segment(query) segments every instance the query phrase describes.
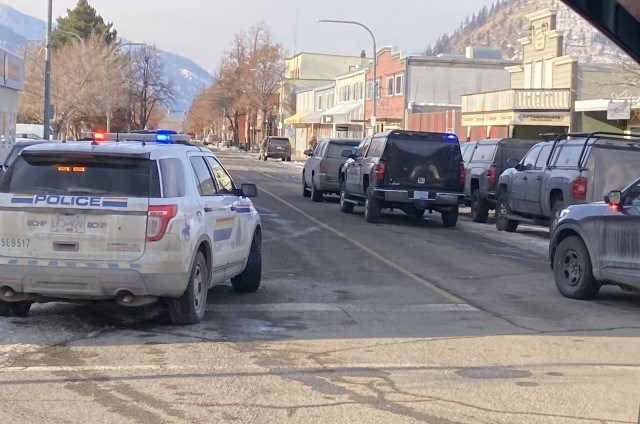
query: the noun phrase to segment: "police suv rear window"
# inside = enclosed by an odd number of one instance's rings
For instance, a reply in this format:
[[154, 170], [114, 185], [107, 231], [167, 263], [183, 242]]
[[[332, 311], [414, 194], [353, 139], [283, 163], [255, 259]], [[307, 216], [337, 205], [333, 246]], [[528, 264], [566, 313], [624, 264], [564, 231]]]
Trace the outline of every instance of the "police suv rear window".
[[144, 198], [159, 197], [160, 187], [156, 163], [145, 158], [120, 157], [95, 155], [54, 155], [41, 154], [37, 155], [20, 155], [0, 181], [0, 192], [28, 194], [85, 195], [113, 195]]

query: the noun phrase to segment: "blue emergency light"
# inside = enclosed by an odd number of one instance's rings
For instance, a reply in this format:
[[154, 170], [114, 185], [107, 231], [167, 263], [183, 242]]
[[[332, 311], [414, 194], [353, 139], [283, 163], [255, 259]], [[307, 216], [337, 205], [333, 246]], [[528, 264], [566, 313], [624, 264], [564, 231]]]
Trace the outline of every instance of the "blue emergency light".
[[160, 143], [170, 143], [171, 141], [171, 135], [169, 134], [160, 133], [156, 134], [156, 141]]
[[458, 138], [456, 134], [449, 133], [451, 134], [445, 134], [445, 139], [449, 141], [458, 141]]

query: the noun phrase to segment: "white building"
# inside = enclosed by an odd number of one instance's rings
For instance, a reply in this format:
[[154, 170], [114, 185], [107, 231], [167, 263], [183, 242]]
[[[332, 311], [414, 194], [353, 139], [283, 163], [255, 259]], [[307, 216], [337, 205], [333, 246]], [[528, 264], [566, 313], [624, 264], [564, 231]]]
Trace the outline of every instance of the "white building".
[[0, 49], [0, 149], [9, 147], [13, 143], [14, 139], [18, 105], [18, 94], [24, 87], [24, 60], [6, 51]]

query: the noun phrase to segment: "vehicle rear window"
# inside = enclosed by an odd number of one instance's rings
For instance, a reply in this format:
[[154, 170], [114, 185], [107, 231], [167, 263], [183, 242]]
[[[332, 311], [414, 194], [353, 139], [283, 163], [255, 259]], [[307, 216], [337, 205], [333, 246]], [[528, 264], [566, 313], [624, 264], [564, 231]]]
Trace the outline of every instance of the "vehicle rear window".
[[7, 193], [76, 195], [112, 195], [145, 198], [159, 196], [160, 188], [156, 162], [145, 158], [117, 157], [102, 155], [57, 155], [44, 154], [19, 156], [0, 181], [0, 191]]
[[467, 163], [469, 162], [473, 154], [475, 145], [467, 143], [468, 144], [461, 144], [461, 149], [463, 156], [463, 160], [466, 164]]
[[482, 145], [478, 144], [476, 148], [471, 159], [471, 162], [493, 162], [495, 153], [497, 146], [496, 144], [486, 145]]
[[553, 165], [559, 167], [574, 167], [578, 166], [578, 162], [581, 153], [583, 149], [583, 145], [562, 145], [554, 154], [554, 158]]
[[353, 151], [353, 146], [357, 146], [358, 142], [354, 142], [354, 143], [350, 145], [348, 144], [339, 144], [331, 143], [329, 144], [329, 148], [326, 156], [332, 158], [342, 158], [342, 152], [345, 150]]
[[167, 198], [172, 197], [183, 197], [185, 194], [185, 182], [183, 166], [181, 160], [174, 158], [170, 158], [168, 159], [163, 159], [159, 160], [159, 163], [162, 180], [163, 193], [163, 197]]
[[278, 138], [271, 138], [269, 142], [270, 145], [279, 146], [285, 146], [289, 145], [289, 141], [288, 139]]

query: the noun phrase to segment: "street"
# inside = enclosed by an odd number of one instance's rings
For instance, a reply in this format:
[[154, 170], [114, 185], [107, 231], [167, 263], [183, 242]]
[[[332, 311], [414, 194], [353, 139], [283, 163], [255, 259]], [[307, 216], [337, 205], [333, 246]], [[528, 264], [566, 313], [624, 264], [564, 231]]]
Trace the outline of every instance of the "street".
[[130, 310], [113, 305], [62, 304], [35, 305], [28, 318], [0, 318], [0, 421], [16, 423], [83, 422], [222, 422], [513, 423], [637, 423], [639, 417], [640, 381], [640, 296], [606, 286], [594, 302], [567, 300], [557, 292], [547, 258], [548, 230], [524, 226], [516, 234], [498, 233], [493, 223], [475, 224], [463, 213], [456, 228], [444, 228], [438, 212], [415, 220], [402, 212], [384, 213], [379, 224], [366, 223], [360, 206], [351, 215], [340, 212], [337, 196], [327, 196], [321, 204], [302, 197], [301, 162], [258, 161], [255, 155], [237, 152], [216, 152], [237, 183], [257, 183], [259, 196], [254, 201], [263, 223], [263, 280], [258, 293], [242, 295], [233, 292], [228, 284], [210, 290], [206, 315], [202, 324], [182, 327], [168, 325], [156, 306]]

